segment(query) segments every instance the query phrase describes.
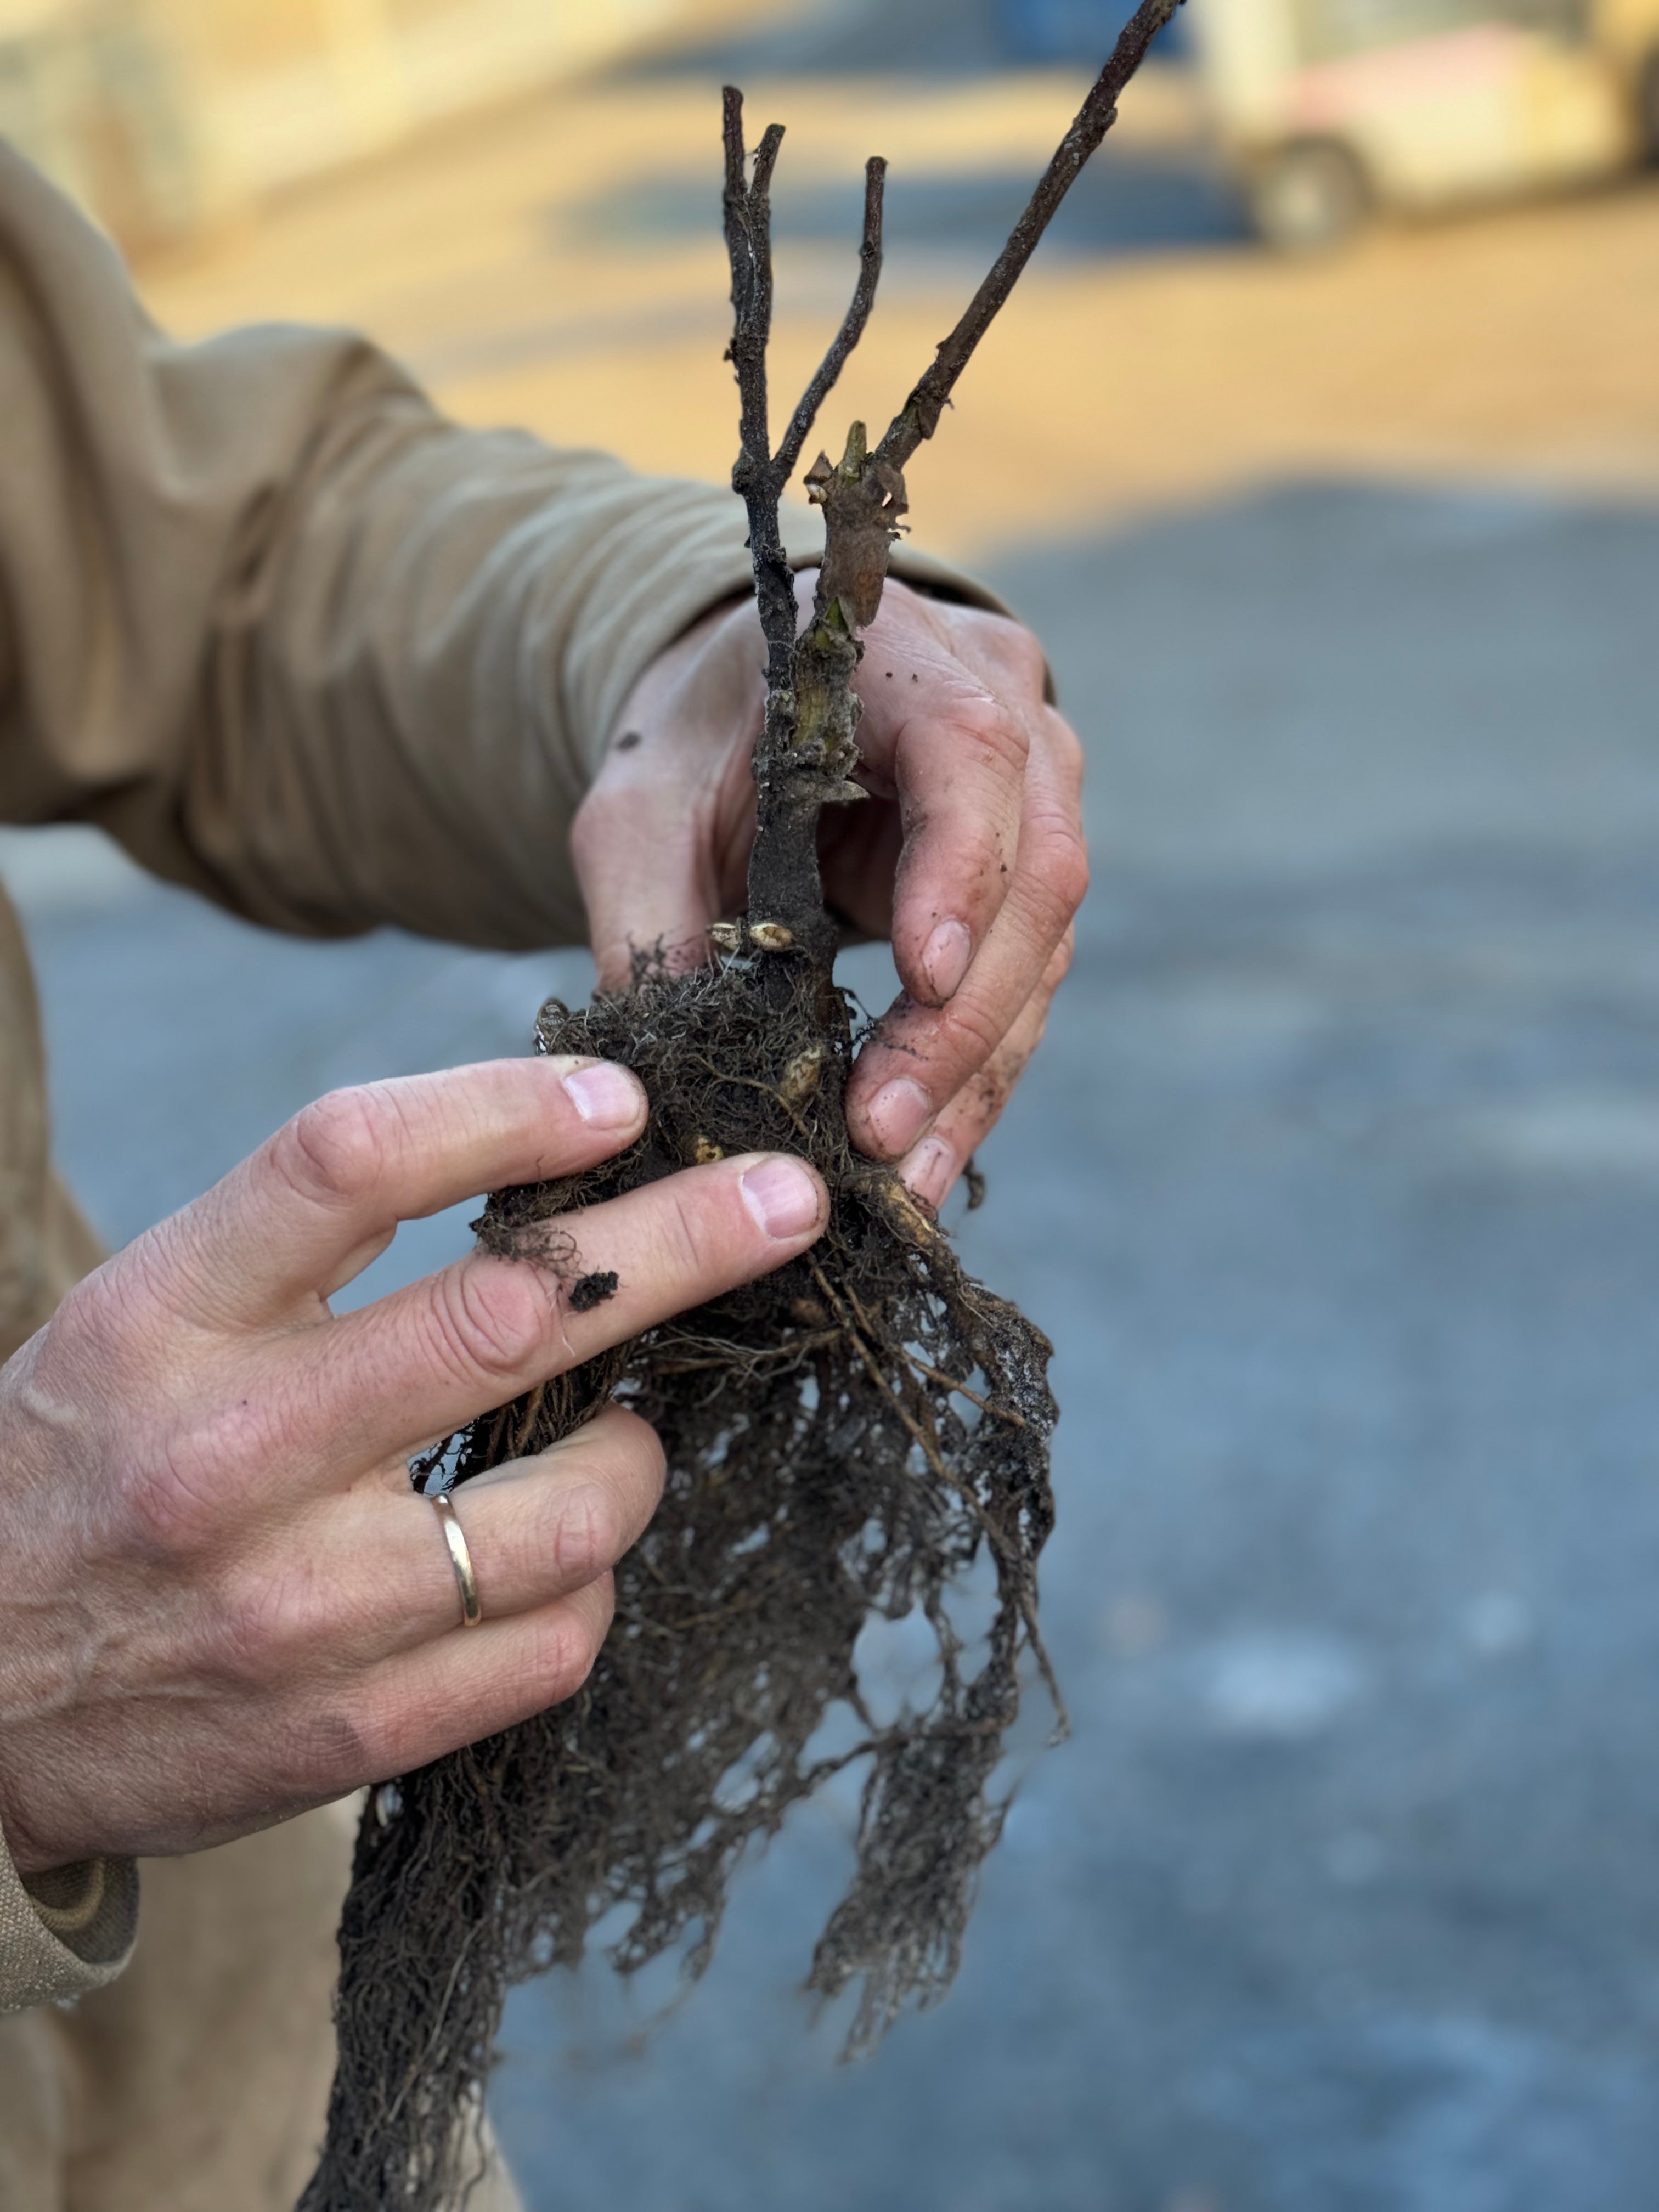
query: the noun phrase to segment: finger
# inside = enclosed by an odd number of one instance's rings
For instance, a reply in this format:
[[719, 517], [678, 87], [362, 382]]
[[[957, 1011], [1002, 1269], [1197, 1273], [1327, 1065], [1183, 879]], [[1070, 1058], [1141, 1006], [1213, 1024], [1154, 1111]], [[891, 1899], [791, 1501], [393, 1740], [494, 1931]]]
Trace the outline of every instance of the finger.
[[872, 626], [859, 686], [867, 705], [860, 738], [872, 771], [885, 771], [900, 803], [906, 838], [895, 889], [891, 935], [895, 958], [904, 988], [919, 1004], [942, 1005], [957, 988], [1004, 901], [1018, 842], [1028, 759], [1043, 718], [1042, 652], [1028, 632], [999, 617], [958, 616], [948, 638], [938, 635], [936, 624], [908, 621], [890, 642]]
[[895, 750], [894, 763], [905, 837], [895, 886], [891, 941], [895, 963], [905, 990], [921, 1005], [941, 1006], [957, 991], [1006, 897], [1018, 839], [1030, 738], [1026, 725], [991, 694], [959, 680], [934, 689], [927, 717], [908, 725]]
[[[685, 1170], [553, 1224], [556, 1243], [540, 1257], [504, 1258], [480, 1252], [313, 1334], [292, 1353], [291, 1395], [305, 1404], [319, 1477], [336, 1486], [365, 1467], [417, 1447], [669, 1317], [775, 1268], [816, 1241], [829, 1215], [823, 1182], [804, 1160], [760, 1153]], [[591, 1304], [578, 1294], [578, 1285], [615, 1274], [615, 1289]]]
[[[562, 1443], [463, 1483], [451, 1501], [473, 1567], [483, 1618], [490, 1622], [553, 1604], [611, 1571], [642, 1533], [660, 1498], [664, 1472], [663, 1449], [649, 1425], [620, 1407], [609, 1407]], [[314, 1504], [302, 1535], [288, 1522], [280, 1535], [286, 1556], [300, 1543], [320, 1570], [288, 1589], [276, 1619], [264, 1615], [277, 1660], [300, 1674], [312, 1654], [325, 1650], [333, 1662], [368, 1663], [428, 1641], [459, 1623], [461, 1602], [453, 1565], [433, 1500], [415, 1492], [399, 1467], [391, 1484], [370, 1480]], [[271, 1561], [254, 1557], [247, 1572], [271, 1586]]]
[[213, 1324], [253, 1326], [291, 1316], [296, 1301], [328, 1296], [383, 1249], [401, 1221], [425, 1217], [483, 1191], [580, 1171], [616, 1153], [642, 1131], [647, 1112], [643, 1087], [629, 1071], [588, 1059], [551, 1058], [506, 1060], [337, 1091], [308, 1106], [216, 1187], [165, 1226], [164, 1243], [183, 1261], [181, 1290]]
[[957, 991], [942, 1008], [921, 1006], [907, 994], [884, 1015], [854, 1067], [847, 1094], [848, 1125], [854, 1144], [877, 1158], [896, 1159], [908, 1153], [964, 1084], [987, 1064], [1039, 985], [1047, 964], [1071, 921], [1086, 886], [1087, 869], [1069, 763], [1043, 746], [1032, 754], [1017, 863], [1004, 904]]
[[1050, 960], [1040, 985], [999, 1047], [939, 1115], [929, 1134], [905, 1157], [899, 1167], [901, 1178], [922, 1202], [937, 1212], [972, 1156], [996, 1123], [1042, 1037], [1053, 996], [1071, 963], [1074, 933], [1068, 931]]
[[607, 1575], [550, 1606], [439, 1638], [368, 1670], [345, 1706], [344, 1728], [327, 1731], [343, 1741], [355, 1773], [339, 1780], [339, 1787], [402, 1775], [560, 1704], [575, 1693], [589, 1674], [611, 1624], [615, 1605], [612, 1579]]

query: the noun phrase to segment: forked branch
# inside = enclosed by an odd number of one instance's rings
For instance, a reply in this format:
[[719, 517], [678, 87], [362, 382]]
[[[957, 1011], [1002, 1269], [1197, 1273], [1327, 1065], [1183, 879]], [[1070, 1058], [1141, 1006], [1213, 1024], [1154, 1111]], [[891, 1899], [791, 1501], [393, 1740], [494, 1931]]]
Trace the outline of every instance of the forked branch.
[[750, 885], [750, 915], [770, 921], [786, 945], [828, 955], [835, 934], [823, 908], [816, 851], [817, 816], [830, 799], [864, 795], [848, 778], [858, 756], [851, 738], [856, 711], [849, 689], [858, 648], [849, 638], [841, 650], [847, 662], [826, 687], [797, 646], [794, 584], [780, 533], [779, 505], [817, 416], [866, 325], [881, 270], [884, 161], [874, 157], [867, 164], [858, 282], [842, 323], [796, 408], [776, 453], [770, 443], [767, 362], [773, 301], [769, 185], [783, 132], [775, 124], [764, 132], [750, 167], [744, 141], [741, 93], [728, 87], [724, 93], [725, 228], [731, 267], [734, 329], [728, 351], [740, 392], [740, 448], [732, 482], [746, 505], [758, 605], [768, 653], [768, 693], [764, 724], [754, 753], [759, 823]]
[[790, 571], [781, 541], [778, 511], [782, 488], [775, 481], [769, 439], [767, 351], [770, 335], [773, 294], [769, 185], [783, 133], [781, 125], [769, 127], [756, 153], [751, 179], [744, 143], [741, 93], [726, 87], [724, 95], [725, 185], [723, 204], [734, 317], [733, 335], [727, 351], [739, 389], [740, 450], [732, 471], [733, 488], [745, 501], [761, 619], [769, 649], [769, 694], [787, 684], [794, 632], [794, 602]]
[[811, 496], [824, 509], [825, 545], [811, 622], [797, 639], [794, 590], [780, 532], [779, 505], [817, 415], [868, 321], [881, 265], [884, 161], [868, 162], [859, 279], [845, 319], [774, 453], [769, 441], [766, 360], [773, 302], [769, 186], [783, 133], [769, 125], [749, 168], [743, 137], [741, 94], [728, 87], [724, 94], [726, 235], [731, 260], [734, 331], [729, 351], [740, 391], [741, 447], [732, 480], [747, 507], [759, 610], [768, 649], [768, 705], [754, 759], [758, 820], [749, 881], [750, 920], [774, 924], [764, 942], [830, 958], [835, 933], [823, 906], [817, 859], [817, 824], [823, 805], [863, 796], [855, 782], [857, 703], [851, 689], [862, 630], [876, 616], [907, 501], [903, 468], [933, 431], [963, 369], [1018, 279], [1066, 195], [1115, 118], [1117, 99], [1181, 0], [1141, 0], [986, 278], [873, 451], [861, 422], [853, 424], [839, 465], [821, 455], [805, 478]]

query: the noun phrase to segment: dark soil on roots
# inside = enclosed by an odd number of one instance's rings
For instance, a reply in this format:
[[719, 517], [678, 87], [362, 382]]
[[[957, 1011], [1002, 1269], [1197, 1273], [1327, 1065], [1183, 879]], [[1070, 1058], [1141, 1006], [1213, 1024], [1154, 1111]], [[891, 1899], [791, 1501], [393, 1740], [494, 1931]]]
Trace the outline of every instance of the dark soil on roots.
[[[808, 1986], [827, 1998], [858, 1984], [848, 2049], [872, 2045], [908, 1998], [936, 1998], [954, 1974], [979, 1867], [999, 1836], [1004, 1808], [994, 1781], [1028, 1651], [1047, 1676], [1035, 1626], [1036, 1559], [1050, 1528], [1048, 1343], [1018, 1311], [965, 1275], [945, 1237], [890, 1174], [850, 1150], [842, 1103], [854, 1038], [851, 1005], [816, 957], [757, 949], [744, 928], [731, 957], [684, 976], [643, 965], [632, 989], [574, 1012], [550, 1001], [537, 1024], [540, 1050], [596, 1054], [636, 1068], [652, 1101], [647, 1132], [629, 1151], [586, 1175], [495, 1194], [477, 1229], [484, 1247], [550, 1267], [573, 1304], [600, 1303], [616, 1283], [581, 1271], [581, 1209], [702, 1160], [763, 1149], [803, 1153], [824, 1174], [833, 1212], [820, 1243], [775, 1273], [664, 1325], [483, 1418], [419, 1466], [425, 1487], [454, 1482], [555, 1443], [614, 1396], [655, 1425], [668, 1454], [667, 1490], [652, 1527], [617, 1571], [617, 1620], [589, 1682], [574, 1700], [376, 1791], [363, 1820], [341, 1937], [339, 2057], [325, 2152], [303, 2212], [445, 2206], [482, 2170], [482, 2097], [507, 1985], [553, 1964], [575, 1964], [595, 1922], [622, 1907], [631, 1916], [611, 1955], [624, 1973], [675, 1951], [695, 1976], [711, 1956], [732, 1874], [750, 1839], [775, 1833], [791, 1806], [854, 1761], [866, 1768], [854, 1872], [811, 1960]], [[866, 1621], [919, 1615], [931, 1627], [937, 1662], [915, 1708], [878, 1721], [854, 1653]], [[988, 1632], [953, 1624], [951, 1603], [971, 1576], [994, 1591]], [[826, 1720], [851, 1718], [831, 1756]]]

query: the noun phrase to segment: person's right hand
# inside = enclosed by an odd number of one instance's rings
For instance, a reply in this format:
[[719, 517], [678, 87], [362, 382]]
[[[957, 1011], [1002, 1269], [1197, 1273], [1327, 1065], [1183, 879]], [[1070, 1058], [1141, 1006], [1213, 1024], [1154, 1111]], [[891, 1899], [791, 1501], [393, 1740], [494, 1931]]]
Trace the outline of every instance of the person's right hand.
[[763, 1154], [693, 1169], [568, 1218], [583, 1273], [617, 1272], [615, 1296], [580, 1314], [567, 1297], [569, 1272], [478, 1253], [362, 1310], [335, 1318], [326, 1300], [386, 1247], [397, 1226], [489, 1188], [582, 1170], [632, 1142], [644, 1124], [644, 1097], [631, 1074], [589, 1061], [527, 1059], [339, 1091], [306, 1109], [218, 1186], [90, 1275], [0, 1374], [0, 1828], [24, 1874], [100, 1855], [182, 1852], [219, 1842], [416, 1766], [569, 1697], [590, 1669], [611, 1616], [611, 1567], [646, 1526], [661, 1491], [661, 1449], [643, 1421], [614, 1407], [558, 1448], [468, 1482], [455, 1501], [477, 1577], [483, 1625], [458, 1634], [461, 1601], [437, 1510], [410, 1486], [410, 1453], [550, 1376], [797, 1255], [819, 1235], [827, 1212], [823, 1185], [805, 1163]]

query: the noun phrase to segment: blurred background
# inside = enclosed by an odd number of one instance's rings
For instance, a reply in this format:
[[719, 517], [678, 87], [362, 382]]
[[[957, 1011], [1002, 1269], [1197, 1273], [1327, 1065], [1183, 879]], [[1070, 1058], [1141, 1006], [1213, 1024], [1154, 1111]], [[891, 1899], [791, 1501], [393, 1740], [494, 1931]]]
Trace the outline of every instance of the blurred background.
[[[1048, 1046], [985, 1155], [992, 1196], [962, 1233], [971, 1262], [1049, 1328], [1064, 1413], [1044, 1610], [1075, 1727], [1046, 1753], [1038, 1716], [954, 1995], [852, 2071], [796, 1990], [848, 1858], [850, 1800], [808, 1807], [739, 1886], [714, 1970], [684, 2004], [591, 1970], [514, 1999], [494, 2108], [535, 2212], [1643, 2212], [1659, 2160], [1659, 775], [1652, 648], [1659, 537], [1659, 0], [1192, 0], [912, 472], [916, 537], [983, 572], [1040, 630], [1089, 753], [1097, 883]], [[780, 382], [814, 361], [849, 285], [862, 156], [893, 161], [885, 299], [825, 428], [890, 411], [980, 275], [1119, 22], [1106, 0], [0, 0], [0, 120], [127, 248], [152, 311], [182, 335], [270, 317], [352, 322], [383, 339], [461, 416], [613, 447], [643, 465], [723, 478], [735, 443], [718, 208], [718, 82], [789, 127], [778, 188]], [[41, 973], [62, 1160], [105, 1235], [121, 1241], [185, 1199], [328, 1085], [520, 1048], [544, 991], [586, 989], [581, 955], [496, 959], [388, 935], [340, 946], [270, 939], [144, 880], [89, 830], [0, 832]], [[361, 1296], [460, 1249], [466, 1209], [401, 1237]], [[872, 1005], [892, 986], [880, 953], [852, 963]]]

